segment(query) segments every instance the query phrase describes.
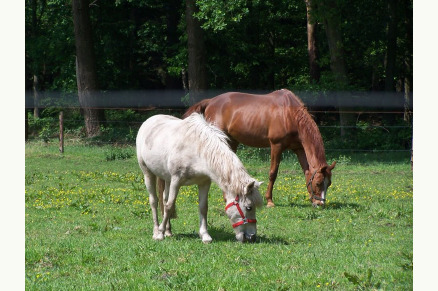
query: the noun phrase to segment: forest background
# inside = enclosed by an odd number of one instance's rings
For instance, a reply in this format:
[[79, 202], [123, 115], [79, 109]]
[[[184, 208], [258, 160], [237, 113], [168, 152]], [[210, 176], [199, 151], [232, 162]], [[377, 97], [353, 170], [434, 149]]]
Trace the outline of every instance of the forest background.
[[[59, 111], [69, 108], [66, 113], [66, 127], [69, 133], [112, 142], [119, 140], [131, 142], [138, 123], [146, 118], [143, 109], [168, 108], [176, 110], [170, 114], [178, 115], [188, 104], [227, 91], [269, 92], [277, 89], [286, 88], [298, 94], [312, 111], [325, 139], [332, 143], [326, 147], [336, 149], [409, 151], [412, 147], [413, 33], [413, 2], [388, 0], [368, 2], [364, 1], [311, 0], [303, 1], [252, 1], [240, 0], [178, 1], [134, 0], [98, 1], [76, 0], [28, 0], [25, 5], [26, 71], [26, 137], [39, 137], [46, 140], [52, 137]], [[120, 121], [132, 122], [120, 127]], [[133, 110], [113, 112], [121, 108]]]

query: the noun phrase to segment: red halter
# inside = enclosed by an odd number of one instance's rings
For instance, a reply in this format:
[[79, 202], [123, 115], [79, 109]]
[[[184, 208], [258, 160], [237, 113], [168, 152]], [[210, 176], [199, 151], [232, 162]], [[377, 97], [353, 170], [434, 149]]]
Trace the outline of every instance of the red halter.
[[241, 216], [242, 219], [243, 220], [236, 223], [232, 224], [232, 227], [235, 228], [243, 224], [251, 223], [255, 223], [258, 221], [255, 219], [247, 219], [244, 214], [238, 202], [239, 200], [239, 196], [236, 196], [236, 197], [235, 201], [232, 202], [227, 205], [226, 204], [225, 211], [232, 206], [235, 205]]

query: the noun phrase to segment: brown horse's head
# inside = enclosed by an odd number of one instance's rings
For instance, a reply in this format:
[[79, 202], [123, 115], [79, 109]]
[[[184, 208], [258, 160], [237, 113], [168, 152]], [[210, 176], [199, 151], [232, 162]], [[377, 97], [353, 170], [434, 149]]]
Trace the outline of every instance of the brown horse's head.
[[310, 199], [314, 207], [320, 206], [324, 206], [327, 195], [328, 188], [331, 184], [332, 169], [336, 166], [336, 162], [333, 162], [331, 166], [327, 165], [315, 170], [313, 173], [308, 170], [307, 169], [305, 173], [306, 179], [306, 183], [309, 194]]

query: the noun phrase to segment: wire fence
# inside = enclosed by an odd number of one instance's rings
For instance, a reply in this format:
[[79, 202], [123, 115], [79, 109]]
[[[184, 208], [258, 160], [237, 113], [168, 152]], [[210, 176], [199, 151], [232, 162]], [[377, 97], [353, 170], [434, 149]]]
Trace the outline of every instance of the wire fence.
[[[365, 153], [369, 152], [380, 153], [391, 152], [408, 153], [412, 151], [412, 119], [413, 115], [412, 94], [408, 96], [402, 93], [338, 92], [322, 92], [312, 93], [302, 92], [297, 94], [303, 100], [318, 126], [323, 137], [326, 152], [352, 152]], [[98, 94], [93, 103], [88, 105], [88, 109], [102, 109], [105, 113], [105, 118], [98, 121], [102, 133], [98, 138], [87, 139], [84, 135], [84, 121], [78, 101], [77, 93], [61, 94], [50, 92], [44, 92], [36, 103], [32, 96], [32, 92], [26, 92], [26, 138], [47, 140], [57, 138], [60, 126], [58, 116], [59, 112], [64, 112], [62, 128], [65, 132], [66, 139], [79, 137], [85, 142], [101, 145], [131, 145], [135, 143], [135, 137], [139, 127], [147, 118], [155, 114], [167, 114], [179, 117], [185, 112], [187, 105], [182, 102], [188, 93], [179, 90], [169, 91], [157, 91], [142, 92], [107, 92]], [[203, 97], [209, 98], [224, 92], [210, 91], [205, 93]], [[341, 124], [339, 116], [343, 114], [350, 118], [349, 122]], [[41, 118], [35, 118], [32, 111], [35, 107], [39, 108]]]
[[[318, 127], [324, 140], [326, 152], [356, 152], [361, 153], [372, 152], [376, 153], [381, 152], [402, 152], [409, 153], [412, 149], [412, 125], [402, 121], [401, 116], [392, 116], [393, 122], [406, 124], [373, 124], [369, 120], [369, 118], [354, 125], [340, 125], [338, 120], [333, 120], [331, 124], [324, 124], [325, 119], [331, 119], [323, 114], [319, 119]], [[29, 125], [28, 133], [31, 139], [42, 139], [46, 141], [57, 138], [60, 132], [59, 128], [62, 126], [65, 138], [80, 138], [86, 143], [97, 145], [134, 145], [137, 131], [146, 118], [142, 119], [142, 115], [134, 115], [136, 120], [126, 120], [124, 115], [120, 114], [122, 119], [107, 119], [99, 121], [101, 132], [101, 136], [89, 139], [85, 137], [84, 128], [84, 120], [77, 118], [64, 118], [61, 125], [58, 119], [54, 117], [36, 118], [31, 117], [26, 120]], [[341, 129], [345, 132], [345, 136], [341, 138], [340, 133]], [[149, 115], [156, 113], [162, 113], [160, 110]], [[29, 111], [28, 116], [32, 116]]]

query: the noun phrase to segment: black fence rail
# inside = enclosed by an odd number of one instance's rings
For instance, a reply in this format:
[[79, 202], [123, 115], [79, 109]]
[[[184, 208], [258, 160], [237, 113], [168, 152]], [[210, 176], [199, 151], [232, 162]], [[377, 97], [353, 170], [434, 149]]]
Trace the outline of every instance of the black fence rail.
[[[183, 90], [158, 90], [132, 91], [116, 91], [94, 92], [88, 101], [86, 106], [90, 108], [115, 109], [185, 109], [188, 105], [200, 100], [217, 96], [231, 90], [211, 90], [200, 92], [193, 94]], [[412, 111], [412, 104], [413, 97], [412, 93], [394, 92], [313, 92], [293, 92], [310, 108], [317, 111], [338, 110], [348, 111], [350, 109], [356, 111], [360, 108], [365, 110], [373, 108], [377, 111], [390, 111], [399, 110], [403, 111], [407, 108]], [[77, 92], [65, 93], [44, 91], [37, 94], [32, 91], [26, 91], [25, 96], [25, 107], [29, 109], [37, 107], [42, 108], [52, 107], [67, 108], [77, 108], [81, 107], [78, 97]], [[238, 91], [255, 94], [266, 94], [270, 91], [240, 90]], [[36, 95], [38, 96], [38, 100], [34, 99]]]

